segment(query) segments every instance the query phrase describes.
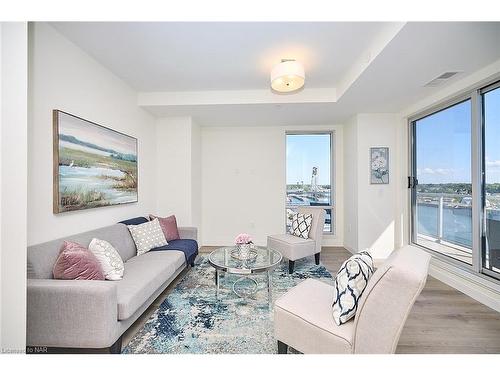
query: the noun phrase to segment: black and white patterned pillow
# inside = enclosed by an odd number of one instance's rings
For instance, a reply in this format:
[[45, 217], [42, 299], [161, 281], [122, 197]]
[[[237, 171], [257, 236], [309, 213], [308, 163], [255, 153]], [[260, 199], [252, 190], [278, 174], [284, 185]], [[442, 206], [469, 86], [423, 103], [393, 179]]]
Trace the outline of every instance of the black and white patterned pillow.
[[332, 306], [333, 312], [333, 317], [337, 325], [341, 325], [355, 316], [359, 301], [367, 285], [369, 279], [372, 275], [374, 271], [373, 264], [373, 260], [370, 254], [365, 250], [351, 256], [351, 257], [343, 263], [335, 278], [335, 282], [334, 301]]
[[313, 217], [312, 214], [293, 213], [290, 231], [292, 235], [306, 239], [308, 239]]

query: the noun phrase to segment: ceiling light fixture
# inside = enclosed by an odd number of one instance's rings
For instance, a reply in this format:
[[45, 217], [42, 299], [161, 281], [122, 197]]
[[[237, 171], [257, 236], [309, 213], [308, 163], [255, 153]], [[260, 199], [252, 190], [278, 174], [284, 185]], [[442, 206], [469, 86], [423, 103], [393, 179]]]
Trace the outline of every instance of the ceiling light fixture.
[[289, 93], [298, 90], [304, 86], [305, 78], [305, 73], [302, 64], [295, 60], [291, 59], [282, 59], [280, 63], [273, 68], [271, 72], [271, 86], [274, 91], [284, 93]]

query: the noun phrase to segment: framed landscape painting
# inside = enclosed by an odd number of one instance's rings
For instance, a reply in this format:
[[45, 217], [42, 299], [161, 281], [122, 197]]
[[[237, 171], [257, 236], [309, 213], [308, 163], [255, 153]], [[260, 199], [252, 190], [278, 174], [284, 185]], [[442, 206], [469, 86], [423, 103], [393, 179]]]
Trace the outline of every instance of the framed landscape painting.
[[370, 184], [389, 184], [389, 147], [374, 147], [370, 149]]
[[137, 202], [138, 196], [137, 139], [59, 110], [53, 110], [53, 117], [53, 194], [53, 211], [56, 213]]

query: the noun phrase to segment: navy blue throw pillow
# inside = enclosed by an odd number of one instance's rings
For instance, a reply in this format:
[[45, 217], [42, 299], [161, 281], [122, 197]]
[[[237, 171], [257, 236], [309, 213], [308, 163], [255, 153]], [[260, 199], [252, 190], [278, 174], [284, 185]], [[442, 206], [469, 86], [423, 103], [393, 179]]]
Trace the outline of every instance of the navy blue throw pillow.
[[131, 218], [118, 222], [126, 225], [137, 225], [145, 223], [149, 221], [147, 218], [143, 217], [134, 217], [136, 218]]

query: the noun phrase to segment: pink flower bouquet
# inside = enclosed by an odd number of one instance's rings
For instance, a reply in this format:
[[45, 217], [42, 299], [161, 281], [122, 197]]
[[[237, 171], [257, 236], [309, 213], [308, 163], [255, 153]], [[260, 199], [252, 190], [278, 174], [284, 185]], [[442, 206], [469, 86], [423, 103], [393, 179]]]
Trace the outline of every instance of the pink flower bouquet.
[[235, 244], [239, 245], [244, 244], [249, 244], [253, 243], [252, 240], [252, 239], [249, 234], [244, 233], [240, 233], [235, 239]]

